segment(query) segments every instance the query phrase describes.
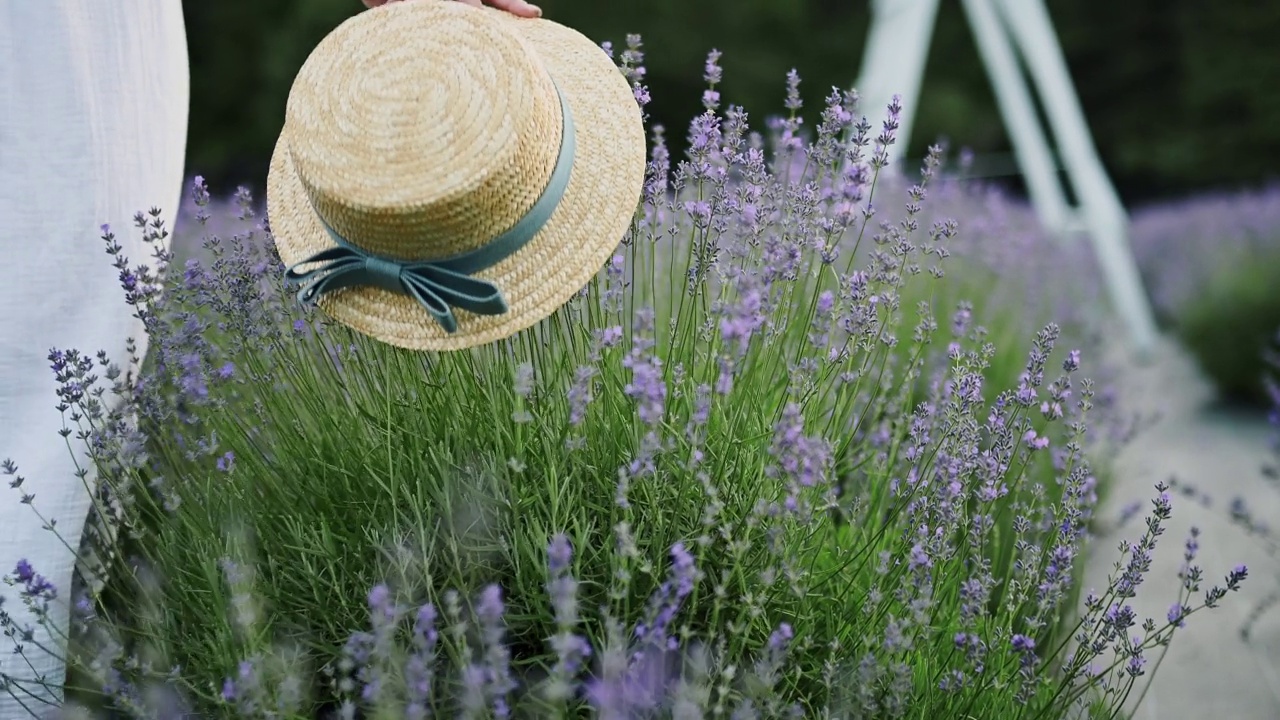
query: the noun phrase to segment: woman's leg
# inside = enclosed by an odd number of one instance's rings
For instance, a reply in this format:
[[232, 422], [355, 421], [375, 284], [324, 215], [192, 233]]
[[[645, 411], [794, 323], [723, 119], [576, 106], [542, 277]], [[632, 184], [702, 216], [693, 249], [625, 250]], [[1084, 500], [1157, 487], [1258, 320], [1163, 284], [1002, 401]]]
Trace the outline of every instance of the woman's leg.
[[[24, 559], [58, 589], [50, 623], [64, 633], [68, 625], [68, 598], [75, 558], [66, 546], [77, 547], [89, 504], [86, 482], [74, 474], [85, 458], [74, 435], [63, 440], [54, 379], [47, 356], [51, 348], [75, 348], [91, 357], [100, 351], [125, 369], [129, 338], [136, 340], [141, 358], [147, 341], [125, 298], [100, 237], [100, 225], [109, 224], [133, 265], [151, 259], [131, 220], [136, 212], [159, 206], [170, 225], [181, 194], [189, 94], [189, 72], [181, 0], [43, 0], [0, 3], [0, 261], [6, 265], [0, 285], [0, 460], [11, 459], [25, 478], [21, 491], [0, 486], [0, 575], [8, 575]], [[23, 609], [19, 588], [0, 585], [1, 607], [19, 627], [34, 626], [35, 635], [17, 656], [0, 636], [0, 674], [24, 680], [39, 676], [54, 689], [42, 693], [34, 686], [0, 688], [0, 718], [22, 717], [23, 705], [44, 716], [59, 697], [65, 670], [59, 657], [39, 649], [61, 645]], [[64, 543], [43, 527], [35, 510], [55, 523]], [[21, 493], [34, 494], [34, 508], [20, 504]]]

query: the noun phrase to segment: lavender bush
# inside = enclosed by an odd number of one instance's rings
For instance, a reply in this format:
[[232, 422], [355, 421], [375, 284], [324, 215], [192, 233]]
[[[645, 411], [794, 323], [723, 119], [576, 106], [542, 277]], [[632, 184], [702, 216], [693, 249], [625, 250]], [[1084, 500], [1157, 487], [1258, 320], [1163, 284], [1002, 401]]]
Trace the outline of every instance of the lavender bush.
[[1155, 205], [1133, 213], [1133, 245], [1158, 314], [1173, 329], [1226, 399], [1266, 408], [1267, 396], [1262, 380], [1266, 369], [1261, 358], [1275, 328], [1280, 322], [1280, 214], [1280, 183], [1260, 190], [1206, 195], [1180, 202]]
[[[1272, 342], [1261, 358], [1268, 371], [1264, 378], [1264, 386], [1269, 399], [1268, 423], [1274, 431], [1271, 441], [1272, 458], [1260, 468], [1263, 475], [1273, 488], [1280, 490], [1280, 331], [1276, 331]], [[1270, 557], [1280, 559], [1280, 538], [1271, 522], [1264, 516], [1259, 516], [1248, 498], [1237, 496], [1230, 499], [1227, 510], [1233, 523], [1259, 542]], [[1267, 612], [1280, 604], [1280, 583], [1261, 598], [1251, 611], [1240, 630], [1245, 640], [1250, 637], [1254, 626]], [[1212, 501], [1208, 493], [1188, 485], [1183, 492], [1189, 495], [1198, 496], [1207, 504]]]
[[[1111, 585], [1078, 601], [1077, 571], [1097, 497], [1094, 387], [1055, 323], [1035, 329], [1016, 371], [993, 388], [997, 350], [971, 303], [949, 300], [948, 247], [963, 240], [955, 221], [926, 219], [925, 198], [937, 179], [941, 150], [932, 151], [919, 182], [892, 193], [877, 182], [896, 129], [896, 104], [878, 132], [857, 113], [855, 95], [834, 90], [813, 137], [801, 132], [796, 76], [788, 78], [787, 115], [765, 141], [737, 108], [720, 109], [716, 53], [707, 60], [706, 112], [690, 125], [690, 156], [672, 166], [656, 126], [642, 205], [615, 258], [581, 295], [541, 326], [498, 344], [456, 354], [410, 353], [377, 343], [296, 306], [247, 193], [238, 202], [247, 230], [205, 239], [208, 262], [195, 258], [159, 276], [133, 268], [106, 234], [130, 302], [149, 327], [154, 351], [140, 379], [122, 377], [109, 360], [57, 348], [50, 355], [69, 434], [87, 443], [101, 479], [82, 569], [86, 580], [66, 599], [25, 564], [8, 578], [28, 608], [70, 600], [77, 622], [67, 645], [71, 695], [137, 718], [197, 711], [224, 717], [617, 717], [1115, 717], [1155, 649], [1166, 645], [1191, 613], [1214, 605], [1245, 578], [1242, 567], [1205, 592], [1190, 548], [1182, 592], [1166, 618], [1139, 620], [1130, 606], [1172, 506], [1160, 485], [1141, 539], [1123, 545]], [[642, 105], [647, 101], [638, 38], [619, 57]], [[985, 309], [1013, 329], [1025, 324], [1024, 302]], [[158, 211], [138, 225], [153, 240], [165, 232]], [[197, 181], [192, 201], [207, 209], [209, 192]], [[897, 206], [902, 219], [882, 222], [877, 208]], [[19, 642], [26, 630], [3, 615], [6, 631]], [[2, 678], [16, 697], [28, 680]], [[959, 288], [991, 289], [981, 278]], [[3, 469], [21, 487], [17, 466]]]

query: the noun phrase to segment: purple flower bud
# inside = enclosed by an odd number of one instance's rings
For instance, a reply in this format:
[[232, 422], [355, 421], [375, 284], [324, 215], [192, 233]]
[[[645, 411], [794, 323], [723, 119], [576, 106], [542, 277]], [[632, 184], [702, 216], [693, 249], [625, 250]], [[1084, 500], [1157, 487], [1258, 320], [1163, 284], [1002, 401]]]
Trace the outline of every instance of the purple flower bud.
[[1227, 589], [1233, 591], [1238, 589], [1240, 585], [1248, 576], [1248, 570], [1245, 565], [1241, 564], [1235, 567], [1227, 577]]
[[14, 576], [18, 583], [27, 583], [31, 581], [35, 575], [34, 571], [28, 560], [24, 558], [18, 561], [14, 570]]
[[933, 562], [921, 544], [917, 543], [911, 549], [910, 553], [909, 566], [912, 571], [923, 569], [928, 569], [933, 566]]
[[219, 457], [216, 463], [216, 466], [218, 470], [225, 473], [229, 473], [233, 470], [235, 462], [235, 455], [233, 451], [228, 451]]
[[1125, 672], [1131, 677], [1136, 678], [1146, 674], [1144, 669], [1146, 662], [1145, 658], [1140, 651], [1131, 655], [1125, 667]]
[[708, 53], [704, 68], [704, 80], [709, 84], [714, 85], [720, 83], [722, 79], [722, 69], [719, 64], [722, 53], [719, 50], [713, 49]]

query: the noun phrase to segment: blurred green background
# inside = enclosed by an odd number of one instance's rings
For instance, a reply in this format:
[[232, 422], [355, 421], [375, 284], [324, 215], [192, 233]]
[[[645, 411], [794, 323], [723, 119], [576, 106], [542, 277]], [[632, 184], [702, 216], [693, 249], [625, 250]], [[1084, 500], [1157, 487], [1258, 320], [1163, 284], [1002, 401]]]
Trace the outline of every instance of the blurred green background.
[[[1270, 179], [1280, 149], [1280, 3], [1271, 0], [1047, 0], [1101, 154], [1126, 202], [1139, 202], [1208, 188], [1253, 185]], [[620, 46], [627, 33], [641, 33], [647, 46], [652, 115], [678, 142], [688, 121], [700, 110], [702, 62], [709, 48], [723, 50], [725, 100], [745, 107], [757, 121], [782, 110], [785, 72], [794, 66], [801, 74], [809, 126], [831, 86], [849, 87], [856, 77], [870, 14], [867, 0], [541, 0], [547, 16], [578, 29], [595, 41], [612, 40]], [[359, 0], [184, 0], [192, 69], [192, 92], [188, 173], [202, 173], [219, 189], [244, 183], [260, 189], [291, 80], [313, 46], [343, 19], [364, 9]], [[943, 136], [980, 154], [1008, 152], [1009, 144], [959, 0], [943, 0], [909, 156], [919, 157], [927, 144]], [[878, 120], [879, 109], [865, 111]]]

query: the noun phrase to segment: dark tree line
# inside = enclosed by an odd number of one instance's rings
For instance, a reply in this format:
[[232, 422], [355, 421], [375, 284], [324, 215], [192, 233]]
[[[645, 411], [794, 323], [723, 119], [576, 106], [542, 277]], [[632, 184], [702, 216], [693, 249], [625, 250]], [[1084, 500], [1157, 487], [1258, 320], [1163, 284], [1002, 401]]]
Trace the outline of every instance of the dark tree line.
[[[1280, 148], [1280, 3], [1254, 0], [1048, 0], [1098, 146], [1123, 195], [1130, 201], [1176, 195], [1204, 188], [1257, 184], [1276, 176]], [[644, 36], [654, 117], [678, 143], [688, 120], [700, 110], [703, 58], [712, 47], [724, 51], [724, 98], [747, 108], [759, 128], [767, 115], [782, 111], [785, 72], [794, 66], [802, 76], [807, 118], [811, 124], [831, 86], [848, 86], [855, 78], [869, 18], [868, 0], [541, 0], [548, 15], [597, 39], [621, 44], [627, 32]], [[312, 47], [335, 25], [363, 7], [357, 0], [222, 0], [216, 3], [189, 0], [185, 3], [193, 80], [188, 171], [204, 173], [220, 189], [241, 181], [260, 185], [279, 126], [290, 81]], [[911, 150], [916, 157], [940, 135], [980, 153], [1006, 151], [1009, 144], [958, 0], [943, 0]]]

